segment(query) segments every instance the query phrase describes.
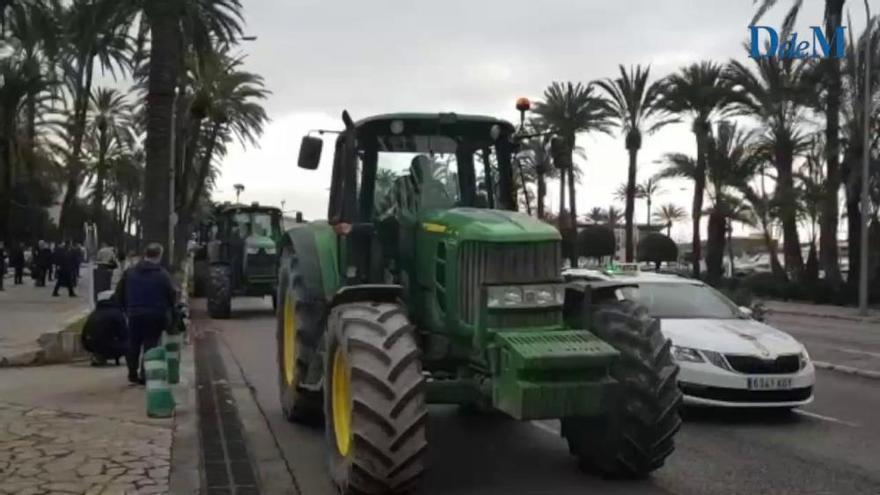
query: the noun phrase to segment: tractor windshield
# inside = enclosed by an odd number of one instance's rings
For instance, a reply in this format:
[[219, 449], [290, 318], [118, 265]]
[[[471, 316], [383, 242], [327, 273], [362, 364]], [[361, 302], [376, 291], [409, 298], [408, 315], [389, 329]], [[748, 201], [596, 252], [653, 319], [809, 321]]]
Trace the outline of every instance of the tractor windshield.
[[456, 206], [468, 206], [490, 208], [494, 207], [497, 171], [494, 145], [488, 142], [483, 143], [469, 142], [463, 139], [444, 135], [401, 136], [377, 136], [375, 155], [367, 152], [367, 160], [375, 156], [376, 168], [373, 218], [380, 218], [404, 212], [427, 208], [448, 208]]
[[244, 238], [252, 235], [260, 237], [274, 237], [274, 235], [279, 229], [277, 216], [267, 212], [238, 212], [233, 216], [232, 228], [233, 234], [237, 234], [239, 237]]

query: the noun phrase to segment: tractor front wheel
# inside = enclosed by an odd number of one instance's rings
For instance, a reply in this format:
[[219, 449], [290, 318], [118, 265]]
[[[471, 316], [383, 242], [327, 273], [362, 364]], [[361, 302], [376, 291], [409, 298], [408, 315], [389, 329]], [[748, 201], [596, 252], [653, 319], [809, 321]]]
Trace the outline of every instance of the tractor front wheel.
[[229, 266], [225, 265], [214, 265], [210, 267], [208, 284], [207, 305], [209, 314], [211, 318], [220, 319], [226, 319], [230, 317], [231, 311], [231, 271]]
[[392, 494], [405, 493], [413, 489], [424, 471], [424, 454], [427, 446], [425, 427], [427, 411], [419, 350], [412, 327], [404, 309], [400, 305], [381, 303], [351, 303], [335, 307], [328, 323], [328, 338], [326, 343], [324, 395], [325, 430], [331, 475], [342, 494]]
[[562, 435], [567, 439], [571, 453], [578, 457], [582, 470], [612, 478], [642, 478], [662, 466], [674, 449], [673, 437], [681, 425], [678, 410], [682, 395], [677, 386], [678, 366], [673, 362], [670, 352], [671, 342], [661, 334], [659, 321], [650, 317], [645, 308], [631, 301], [622, 301], [605, 304], [599, 307], [593, 318], [594, 333], [619, 351], [620, 356], [611, 367], [610, 374], [620, 385], [617, 403], [607, 415], [599, 418], [566, 418], [562, 420]]
[[316, 348], [322, 332], [322, 309], [319, 302], [308, 300], [302, 282], [302, 277], [298, 270], [298, 261], [294, 255], [289, 254], [283, 258], [279, 275], [277, 296], [273, 296], [273, 303], [279, 306], [276, 312], [276, 342], [280, 398], [284, 415], [287, 420], [292, 422], [315, 423], [319, 421], [323, 411], [319, 391], [305, 389], [303, 385], [312, 363], [320, 367], [320, 359], [316, 354]]

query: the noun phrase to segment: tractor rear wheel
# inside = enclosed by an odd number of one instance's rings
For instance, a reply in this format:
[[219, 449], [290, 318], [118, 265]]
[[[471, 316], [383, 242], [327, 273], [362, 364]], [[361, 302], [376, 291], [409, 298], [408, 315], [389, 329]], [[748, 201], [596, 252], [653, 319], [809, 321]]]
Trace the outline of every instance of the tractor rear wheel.
[[331, 475], [342, 494], [392, 494], [405, 493], [413, 489], [422, 475], [425, 465], [424, 455], [427, 445], [425, 430], [427, 410], [419, 350], [412, 327], [404, 309], [397, 304], [377, 303], [354, 303], [337, 306], [330, 316], [325, 358], [324, 406], [325, 416], [325, 430]]
[[230, 317], [231, 311], [231, 271], [229, 266], [225, 265], [214, 265], [210, 267], [207, 294], [207, 305], [209, 314], [211, 318], [220, 319], [226, 319]]
[[613, 478], [641, 478], [661, 467], [674, 449], [673, 437], [681, 425], [678, 409], [682, 396], [677, 385], [678, 366], [673, 362], [670, 351], [671, 342], [661, 334], [659, 321], [650, 317], [645, 308], [631, 301], [617, 301], [599, 306], [593, 318], [593, 333], [620, 351], [620, 356], [611, 367], [610, 374], [619, 384], [621, 389], [616, 406], [606, 415], [599, 418], [566, 418], [562, 420], [562, 434], [567, 439], [571, 453], [578, 457], [581, 468], [585, 471]]
[[278, 283], [278, 293], [273, 298], [273, 303], [277, 303], [279, 307], [276, 311], [276, 343], [280, 397], [284, 416], [290, 422], [315, 423], [319, 421], [323, 412], [320, 391], [304, 389], [303, 384], [313, 360], [319, 359], [316, 350], [323, 329], [322, 308], [319, 302], [307, 300], [295, 256], [288, 254], [282, 259]]

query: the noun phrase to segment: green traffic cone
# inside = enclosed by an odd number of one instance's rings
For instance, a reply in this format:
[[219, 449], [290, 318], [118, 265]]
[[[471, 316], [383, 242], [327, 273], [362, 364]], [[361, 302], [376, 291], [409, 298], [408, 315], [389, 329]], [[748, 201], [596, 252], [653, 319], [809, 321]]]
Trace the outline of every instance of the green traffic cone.
[[174, 399], [168, 381], [168, 370], [166, 360], [166, 350], [162, 347], [156, 347], [144, 353], [144, 365], [146, 385], [146, 403], [148, 416], [155, 418], [166, 418], [172, 416], [175, 406]]
[[167, 382], [170, 384], [178, 384], [180, 380], [180, 364], [182, 341], [182, 334], [178, 333], [164, 333], [164, 347], [166, 352], [167, 374]]

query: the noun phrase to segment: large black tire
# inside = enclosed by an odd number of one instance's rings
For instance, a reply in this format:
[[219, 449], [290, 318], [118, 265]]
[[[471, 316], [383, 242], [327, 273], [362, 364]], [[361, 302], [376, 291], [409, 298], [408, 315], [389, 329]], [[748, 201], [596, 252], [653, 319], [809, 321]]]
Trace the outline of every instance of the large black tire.
[[607, 416], [596, 418], [566, 418], [562, 420], [562, 433], [568, 442], [570, 451], [578, 457], [581, 470], [612, 478], [642, 478], [661, 467], [674, 449], [674, 436], [682, 424], [678, 412], [682, 395], [677, 386], [678, 367], [672, 359], [670, 352], [671, 342], [661, 334], [659, 321], [650, 317], [645, 308], [631, 301], [621, 301], [601, 305], [594, 315], [594, 333], [619, 351], [620, 356], [611, 367], [610, 374], [621, 386], [618, 403]]
[[[279, 271], [278, 292], [273, 298], [273, 304], [277, 304], [276, 317], [276, 342], [280, 399], [284, 416], [288, 421], [312, 424], [319, 422], [323, 413], [323, 409], [320, 391], [315, 386], [311, 391], [303, 385], [311, 367], [322, 365], [316, 351], [324, 326], [322, 304], [316, 300], [310, 300], [306, 295], [296, 257], [286, 252]], [[289, 338], [293, 348], [285, 356], [285, 346]], [[285, 324], [292, 324], [290, 335], [285, 334]]]
[[[413, 328], [403, 308], [397, 304], [377, 303], [354, 303], [336, 306], [330, 316], [325, 357], [325, 381], [324, 394], [325, 428], [331, 476], [342, 494], [396, 494], [409, 492], [416, 486], [425, 468], [424, 456], [427, 445], [425, 430], [427, 411], [421, 367], [421, 354], [416, 342]], [[333, 395], [341, 390], [349, 392], [342, 397]], [[337, 434], [337, 430], [348, 433], [347, 438]], [[336, 425], [349, 421], [349, 428]], [[334, 373], [335, 363], [343, 373]], [[338, 385], [337, 381], [346, 381], [347, 387]], [[339, 445], [347, 441], [347, 450]]]
[[231, 314], [231, 271], [229, 266], [225, 265], [212, 265], [210, 268], [207, 295], [207, 306], [209, 314], [211, 318], [220, 319], [228, 319]]

